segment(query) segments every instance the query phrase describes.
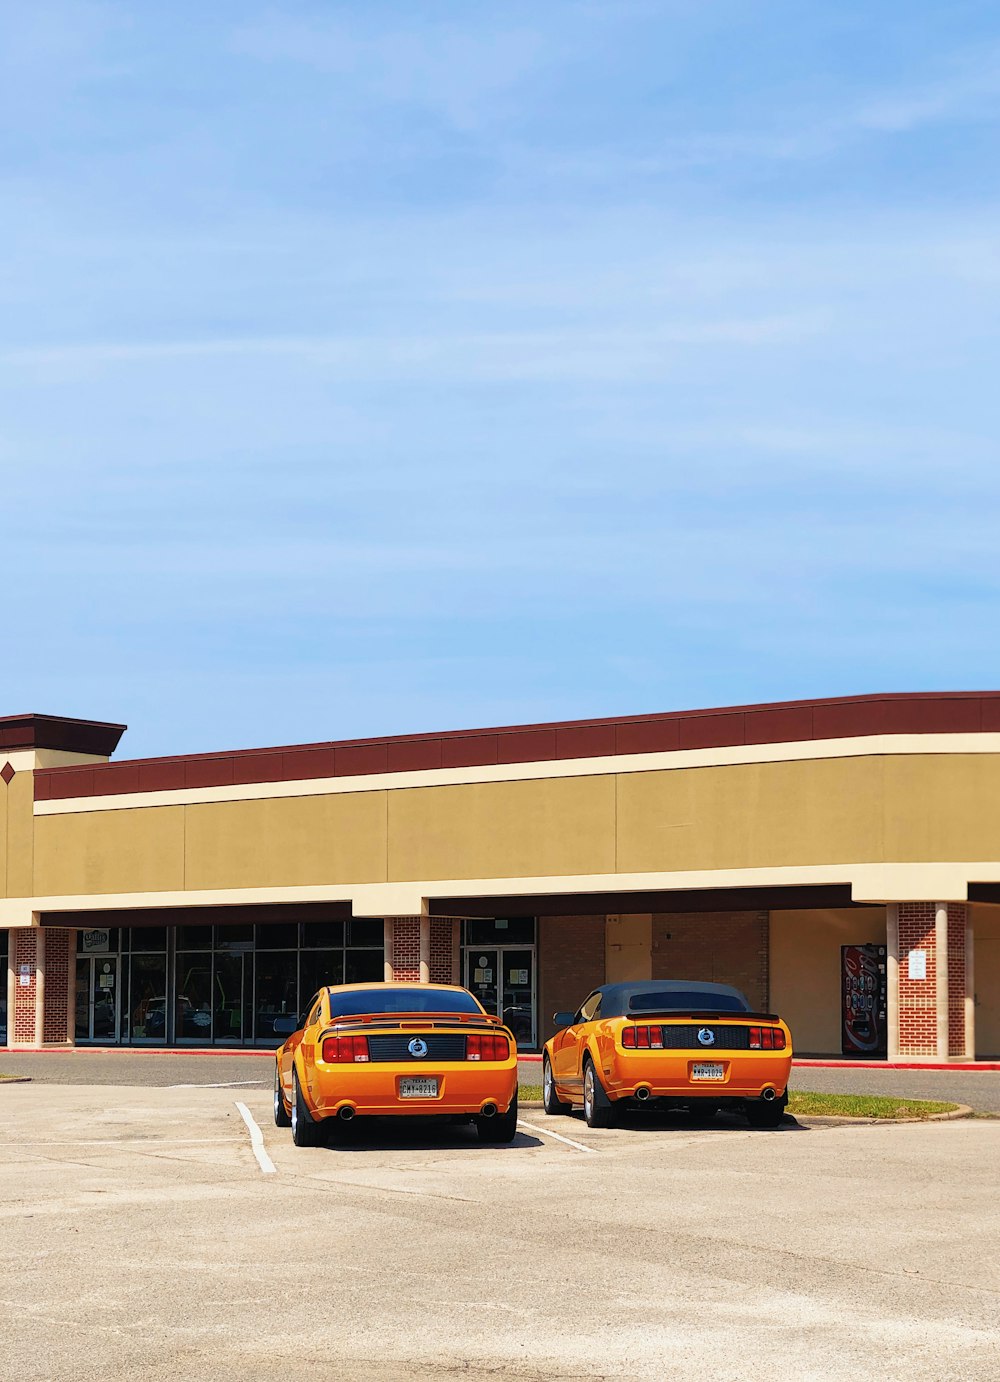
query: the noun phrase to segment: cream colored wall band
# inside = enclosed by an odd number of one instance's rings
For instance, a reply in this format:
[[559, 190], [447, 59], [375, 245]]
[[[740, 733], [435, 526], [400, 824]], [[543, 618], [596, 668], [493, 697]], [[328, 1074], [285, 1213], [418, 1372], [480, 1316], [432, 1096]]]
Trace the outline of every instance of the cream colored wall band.
[[904, 863], [842, 864], [692, 871], [465, 879], [428, 879], [366, 884], [339, 884], [14, 898], [0, 900], [0, 927], [16, 928], [37, 925], [40, 912], [79, 911], [107, 913], [132, 908], [171, 908], [348, 901], [357, 917], [433, 916], [435, 898], [466, 897], [503, 901], [523, 895], [555, 896], [581, 894], [850, 884], [853, 901], [881, 905], [894, 901], [967, 900], [969, 882], [1000, 883], [1000, 860], [953, 863]]
[[921, 754], [1000, 754], [1000, 733], [970, 733], [960, 734], [867, 736], [856, 738], [664, 752], [406, 772], [131, 793], [35, 802], [36, 816], [194, 804], [394, 790], [476, 783], [520, 781], [788, 761]]

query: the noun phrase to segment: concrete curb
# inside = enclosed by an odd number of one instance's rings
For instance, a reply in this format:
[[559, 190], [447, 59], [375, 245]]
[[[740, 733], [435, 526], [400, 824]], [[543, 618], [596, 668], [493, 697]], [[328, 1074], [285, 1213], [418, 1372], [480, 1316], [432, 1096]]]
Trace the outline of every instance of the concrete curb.
[[[794, 1114], [785, 1115], [797, 1120], [800, 1118], [812, 1122], [867, 1124], [871, 1125], [889, 1123], [914, 1123], [930, 1121], [950, 1121], [971, 1117], [974, 1111], [971, 1106], [959, 1105], [953, 1111], [918, 1117], [901, 1118], [895, 1119], [866, 1117], [843, 1114], [830, 1115]], [[519, 1101], [519, 1110], [541, 1110], [544, 1106], [541, 1101]]]
[[794, 1113], [785, 1115], [797, 1120], [801, 1119], [811, 1122], [866, 1124], [866, 1125], [885, 1124], [921, 1123], [931, 1121], [950, 1121], [972, 1117], [974, 1112], [971, 1106], [959, 1105], [952, 1111], [930, 1115], [901, 1118], [883, 1118], [837, 1114], [824, 1115], [820, 1114]]

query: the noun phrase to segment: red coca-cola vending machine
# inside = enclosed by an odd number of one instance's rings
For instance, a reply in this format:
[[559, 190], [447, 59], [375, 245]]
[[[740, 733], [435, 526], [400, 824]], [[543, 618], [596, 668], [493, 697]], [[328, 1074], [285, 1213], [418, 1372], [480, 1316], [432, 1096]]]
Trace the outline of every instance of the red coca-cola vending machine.
[[865, 944], [841, 947], [842, 961], [842, 1052], [845, 1056], [884, 1059], [887, 1054], [886, 965], [886, 949], [885, 945]]

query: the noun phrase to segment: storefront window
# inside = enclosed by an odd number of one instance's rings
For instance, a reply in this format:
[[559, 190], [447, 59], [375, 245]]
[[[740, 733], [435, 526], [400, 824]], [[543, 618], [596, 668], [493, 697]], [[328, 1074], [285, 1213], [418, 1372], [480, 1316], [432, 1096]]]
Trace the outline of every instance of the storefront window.
[[[133, 953], [129, 958], [129, 1027], [131, 1038], [136, 1041], [164, 1042], [166, 1038], [168, 993], [165, 953]], [[149, 933], [137, 931], [133, 938], [141, 937], [145, 941]], [[167, 936], [162, 931], [164, 945]], [[143, 945], [142, 950], [153, 948]]]
[[280, 1041], [274, 1031], [274, 1021], [280, 1016], [297, 1014], [297, 955], [294, 950], [286, 951], [258, 952], [256, 956], [256, 989], [254, 1027], [254, 1035], [257, 1040]]
[[535, 941], [535, 919], [531, 917], [512, 917], [497, 919], [469, 919], [464, 922], [464, 941], [466, 945], [502, 945], [523, 944], [533, 945]]
[[303, 923], [301, 930], [301, 945], [305, 948], [317, 948], [340, 947], [345, 944], [345, 923], [341, 921], [317, 921]]
[[195, 1045], [277, 1044], [274, 1023], [279, 1016], [295, 1015], [321, 986], [346, 982], [379, 982], [384, 978], [383, 921], [362, 919], [346, 923], [342, 920], [168, 927], [102, 928], [79, 930], [76, 984], [76, 1035], [78, 1041]]
[[207, 1041], [212, 1038], [212, 954], [184, 951], [179, 951], [176, 958], [175, 1040], [194, 1040]]
[[344, 983], [344, 952], [342, 948], [334, 950], [302, 950], [300, 957], [300, 973], [299, 1006], [301, 1011], [320, 987]]
[[213, 929], [211, 925], [201, 926], [181, 926], [177, 928], [177, 944], [179, 949], [188, 950], [210, 950], [212, 946]]

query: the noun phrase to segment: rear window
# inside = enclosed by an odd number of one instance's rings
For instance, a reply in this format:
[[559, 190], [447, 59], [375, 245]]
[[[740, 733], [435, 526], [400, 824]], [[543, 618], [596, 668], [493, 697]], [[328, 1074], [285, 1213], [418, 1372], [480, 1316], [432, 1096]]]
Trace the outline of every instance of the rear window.
[[343, 993], [334, 990], [330, 991], [331, 1018], [364, 1014], [387, 1014], [405, 1012], [432, 1012], [481, 1014], [482, 1010], [470, 993], [412, 988], [405, 989], [382, 986], [368, 990]]
[[631, 995], [629, 999], [629, 1011], [634, 1013], [657, 1012], [672, 1010], [724, 1012], [749, 1012], [749, 1004], [737, 994], [725, 994], [692, 988], [687, 990], [653, 991]]

